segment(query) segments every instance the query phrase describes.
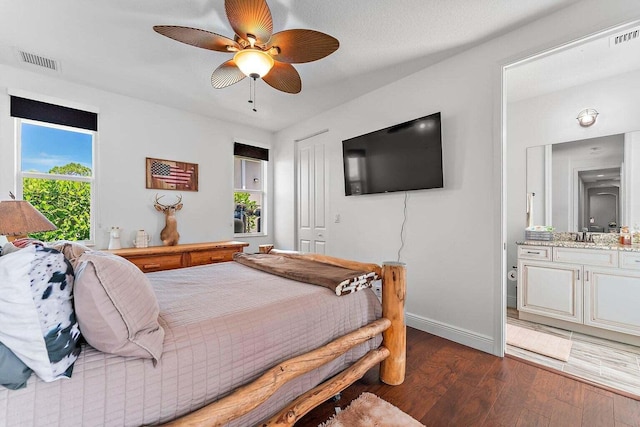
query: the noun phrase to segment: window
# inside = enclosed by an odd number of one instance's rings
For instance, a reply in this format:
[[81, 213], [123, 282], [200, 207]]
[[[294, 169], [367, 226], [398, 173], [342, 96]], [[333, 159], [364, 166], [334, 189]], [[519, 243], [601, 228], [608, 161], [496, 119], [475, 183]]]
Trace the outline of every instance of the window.
[[236, 143], [234, 147], [234, 224], [234, 233], [246, 235], [266, 235], [266, 168], [268, 157], [268, 150], [242, 144]]
[[[14, 109], [14, 97], [12, 97], [12, 115], [16, 117], [17, 169], [17, 191], [19, 198], [27, 200], [53, 223], [59, 228], [55, 231], [31, 234], [32, 237], [47, 241], [59, 240], [94, 241], [93, 200], [95, 170], [94, 165], [95, 139], [95, 131], [67, 125], [55, 124], [59, 116], [35, 115], [46, 121], [27, 119], [20, 108]], [[59, 108], [67, 108], [16, 98], [23, 101], [41, 104], [52, 107], [52, 112]], [[26, 108], [29, 113], [37, 110], [33, 108]]]

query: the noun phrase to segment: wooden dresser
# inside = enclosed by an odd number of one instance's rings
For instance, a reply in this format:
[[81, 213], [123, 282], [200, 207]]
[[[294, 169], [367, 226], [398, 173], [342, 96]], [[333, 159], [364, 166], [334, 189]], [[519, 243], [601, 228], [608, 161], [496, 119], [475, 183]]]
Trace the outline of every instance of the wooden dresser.
[[233, 254], [237, 252], [243, 252], [244, 247], [248, 246], [249, 243], [234, 241], [224, 241], [220, 242], [210, 242], [204, 243], [184, 244], [172, 246], [154, 246], [146, 248], [129, 248], [107, 251], [123, 257], [139, 267], [144, 272], [149, 272], [181, 268], [200, 265], [229, 261], [233, 260]]

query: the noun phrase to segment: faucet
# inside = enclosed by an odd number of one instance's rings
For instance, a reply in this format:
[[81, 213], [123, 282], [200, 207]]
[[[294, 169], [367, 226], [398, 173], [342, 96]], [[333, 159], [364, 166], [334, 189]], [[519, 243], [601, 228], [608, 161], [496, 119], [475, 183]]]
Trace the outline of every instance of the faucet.
[[592, 234], [585, 231], [581, 232], [577, 232], [575, 237], [575, 241], [578, 242], [586, 242], [593, 243], [593, 234]]

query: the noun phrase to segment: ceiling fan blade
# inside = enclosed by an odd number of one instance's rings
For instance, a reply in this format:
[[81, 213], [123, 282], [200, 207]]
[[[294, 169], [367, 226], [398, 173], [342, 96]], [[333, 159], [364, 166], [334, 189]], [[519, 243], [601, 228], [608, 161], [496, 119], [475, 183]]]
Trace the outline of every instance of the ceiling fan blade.
[[281, 63], [276, 61], [272, 69], [262, 79], [273, 88], [285, 92], [295, 94], [300, 92], [302, 87], [302, 83], [299, 75], [295, 68], [291, 65], [286, 63]]
[[218, 67], [212, 74], [211, 79], [211, 83], [214, 88], [221, 89], [227, 87], [236, 83], [242, 80], [246, 77], [240, 70], [236, 65], [233, 60], [229, 60]]
[[325, 57], [336, 51], [339, 47], [339, 41], [335, 38], [324, 33], [313, 30], [305, 29], [293, 29], [280, 32], [273, 35], [269, 44], [268, 48], [275, 47], [279, 49], [279, 54], [273, 54], [274, 58], [278, 61], [289, 63], [303, 63], [315, 61]]
[[154, 31], [160, 34], [180, 42], [206, 49], [224, 52], [229, 52], [228, 46], [238, 50], [243, 49], [238, 43], [231, 39], [209, 31], [189, 27], [173, 26], [159, 25], [153, 27]]
[[265, 45], [269, 40], [273, 32], [273, 24], [270, 10], [265, 0], [225, 0], [225, 8], [227, 16], [231, 26], [237, 35], [243, 39], [248, 40], [248, 34], [255, 36], [257, 45]]

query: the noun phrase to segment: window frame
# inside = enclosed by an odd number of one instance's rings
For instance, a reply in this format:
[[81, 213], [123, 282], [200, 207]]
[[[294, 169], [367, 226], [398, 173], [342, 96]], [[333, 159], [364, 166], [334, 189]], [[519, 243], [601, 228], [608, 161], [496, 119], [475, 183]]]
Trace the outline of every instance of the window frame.
[[[65, 181], [88, 182], [90, 186], [90, 195], [89, 240], [82, 240], [77, 242], [89, 246], [95, 246], [97, 223], [96, 211], [97, 213], [97, 186], [96, 182], [97, 158], [97, 142], [98, 136], [96, 131], [86, 129], [18, 117], [14, 117], [15, 153], [15, 194], [18, 199], [24, 199], [23, 188], [23, 178], [49, 179]], [[37, 172], [22, 171], [22, 123], [38, 126], [51, 128], [66, 131], [86, 134], [91, 136], [92, 161], [91, 176], [80, 176], [53, 174]]]
[[[234, 161], [233, 174], [234, 172], [233, 189], [234, 198], [236, 192], [244, 192], [252, 194], [261, 194], [262, 203], [260, 207], [261, 212], [260, 216], [261, 222], [261, 230], [259, 231], [247, 233], [233, 233], [234, 237], [244, 238], [249, 237], [262, 237], [268, 235], [268, 207], [268, 160], [262, 160], [245, 156], [237, 155], [233, 156]], [[236, 188], [235, 183], [235, 162], [236, 158], [242, 161], [250, 161], [260, 163], [261, 167], [261, 190], [255, 190], [243, 188]], [[246, 187], [244, 172], [243, 170], [241, 173], [241, 186]], [[235, 201], [233, 207], [235, 212]]]

